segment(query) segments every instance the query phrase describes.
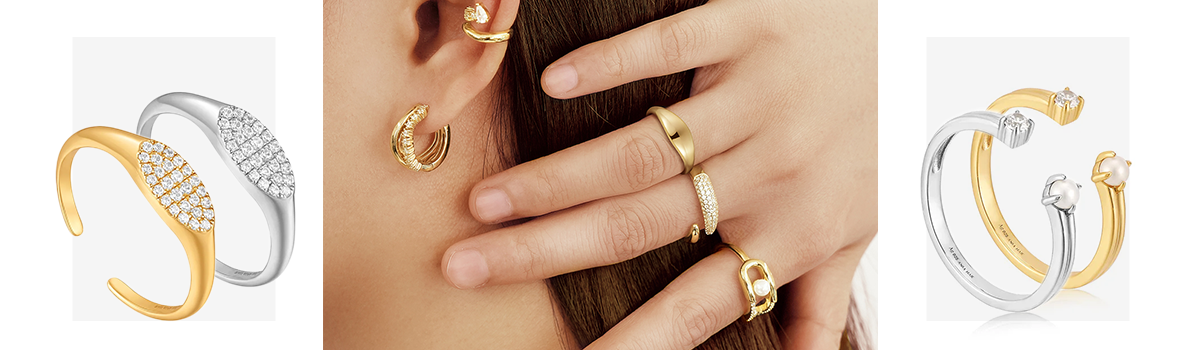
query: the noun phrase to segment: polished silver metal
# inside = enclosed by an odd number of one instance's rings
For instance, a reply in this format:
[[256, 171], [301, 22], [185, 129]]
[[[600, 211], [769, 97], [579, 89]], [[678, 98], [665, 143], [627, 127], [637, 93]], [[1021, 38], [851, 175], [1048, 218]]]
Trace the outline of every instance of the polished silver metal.
[[[983, 278], [968, 262], [956, 245], [950, 233], [944, 213], [941, 194], [942, 164], [946, 148], [955, 134], [966, 131], [981, 131], [995, 136], [1004, 130], [1003, 116], [994, 112], [983, 111], [968, 113], [951, 120], [935, 133], [927, 148], [922, 166], [921, 187], [922, 205], [924, 218], [931, 241], [943, 263], [960, 285], [976, 298], [988, 305], [1006, 311], [1017, 312], [1031, 310], [1052, 298], [1064, 285], [1071, 271], [1075, 246], [1074, 205], [1067, 209], [1059, 209], [1054, 205], [1059, 197], [1049, 195], [1050, 185], [1067, 177], [1060, 174], [1051, 176], [1046, 183], [1041, 203], [1045, 206], [1051, 222], [1052, 238], [1052, 253], [1047, 276], [1032, 294], [1017, 294], [1000, 289]], [[1006, 137], [1005, 140], [1017, 141], [1015, 147], [1027, 140], [1033, 128], [1031, 123], [1028, 128], [1024, 128], [1021, 137]]]
[[[145, 108], [138, 122], [137, 133], [145, 137], [151, 137], [151, 133], [157, 117], [163, 114], [174, 114], [184, 117], [199, 126], [208, 138], [233, 175], [259, 205], [266, 219], [270, 241], [270, 250], [267, 263], [261, 271], [249, 271], [233, 268], [218, 260], [215, 267], [216, 276], [222, 280], [239, 286], [258, 286], [271, 282], [281, 274], [290, 260], [294, 242], [295, 214], [294, 195], [290, 190], [284, 197], [276, 187], [270, 187], [255, 183], [246, 172], [239, 170], [239, 161], [235, 160], [232, 154], [235, 150], [228, 149], [222, 139], [219, 121], [222, 110], [236, 107], [192, 93], [175, 92], [158, 97]], [[294, 184], [294, 178], [290, 177], [290, 165], [280, 147], [279, 155], [287, 164], [289, 180]], [[278, 144], [272, 143], [271, 146], [278, 148]], [[265, 134], [271, 135], [268, 129]]]

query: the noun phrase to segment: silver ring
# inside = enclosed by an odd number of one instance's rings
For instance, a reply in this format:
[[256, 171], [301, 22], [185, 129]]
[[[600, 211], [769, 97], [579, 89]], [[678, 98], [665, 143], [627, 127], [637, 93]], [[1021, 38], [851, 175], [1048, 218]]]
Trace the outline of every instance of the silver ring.
[[176, 92], [158, 97], [147, 106], [142, 113], [136, 129], [138, 134], [149, 138], [157, 117], [163, 114], [176, 114], [192, 121], [204, 132], [233, 175], [259, 205], [266, 219], [270, 241], [270, 251], [267, 263], [261, 271], [247, 271], [230, 267], [218, 259], [215, 266], [216, 277], [232, 284], [243, 286], [258, 286], [271, 282], [279, 276], [288, 264], [293, 249], [295, 224], [294, 193], [294, 178], [289, 161], [271, 132], [257, 118], [239, 108], [195, 94]]
[[941, 190], [942, 164], [946, 148], [954, 134], [965, 131], [979, 131], [994, 135], [996, 139], [1014, 148], [1024, 144], [1033, 130], [1032, 120], [1007, 116], [988, 111], [968, 113], [951, 120], [935, 133], [927, 148], [922, 166], [921, 191], [924, 218], [930, 238], [943, 263], [960, 285], [976, 298], [988, 305], [1003, 310], [1013, 312], [1028, 311], [1051, 299], [1064, 285], [1071, 271], [1075, 246], [1074, 203], [1070, 200], [1072, 196], [1061, 194], [1065, 187], [1078, 191], [1078, 186], [1060, 186], [1070, 182], [1062, 174], [1050, 176], [1044, 188], [1042, 203], [1046, 208], [1051, 223], [1052, 235], [1052, 254], [1047, 275], [1037, 289], [1030, 294], [1017, 294], [1000, 289], [986, 280], [970, 265], [957, 247], [950, 233], [943, 209]]

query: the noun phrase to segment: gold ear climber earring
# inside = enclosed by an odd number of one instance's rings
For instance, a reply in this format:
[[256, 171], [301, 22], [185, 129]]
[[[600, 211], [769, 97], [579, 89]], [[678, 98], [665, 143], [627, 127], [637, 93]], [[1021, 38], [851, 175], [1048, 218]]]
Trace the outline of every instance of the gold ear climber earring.
[[450, 128], [448, 124], [436, 132], [435, 131], [433, 144], [418, 156], [414, 149], [413, 135], [416, 124], [425, 118], [428, 112], [428, 105], [418, 104], [410, 110], [406, 116], [395, 125], [391, 137], [392, 150], [397, 161], [415, 171], [429, 172], [437, 168], [444, 160], [448, 152], [450, 140]]
[[490, 15], [486, 8], [481, 3], [477, 3], [465, 9], [464, 17], [466, 21], [462, 27], [465, 33], [475, 41], [486, 43], [497, 43], [509, 40], [511, 36], [511, 28], [500, 32], [492, 33], [479, 31], [474, 28], [472, 23], [486, 24], [491, 19]]

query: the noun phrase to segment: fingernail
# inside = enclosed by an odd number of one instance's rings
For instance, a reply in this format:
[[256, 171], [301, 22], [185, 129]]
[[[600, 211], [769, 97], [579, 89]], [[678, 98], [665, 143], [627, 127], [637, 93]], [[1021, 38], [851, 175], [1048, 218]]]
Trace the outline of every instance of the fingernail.
[[551, 68], [545, 71], [543, 75], [543, 87], [546, 93], [552, 95], [565, 93], [575, 88], [578, 82], [578, 75], [574, 66], [569, 64], [563, 64]]
[[476, 198], [475, 205], [476, 212], [480, 219], [486, 222], [494, 222], [508, 217], [512, 215], [512, 206], [507, 195], [504, 191], [494, 188], [490, 188], [481, 191]]
[[489, 272], [486, 261], [479, 251], [471, 249], [456, 252], [452, 254], [447, 264], [446, 273], [450, 281], [456, 288], [463, 289], [476, 288], [481, 286], [486, 283], [489, 277]]

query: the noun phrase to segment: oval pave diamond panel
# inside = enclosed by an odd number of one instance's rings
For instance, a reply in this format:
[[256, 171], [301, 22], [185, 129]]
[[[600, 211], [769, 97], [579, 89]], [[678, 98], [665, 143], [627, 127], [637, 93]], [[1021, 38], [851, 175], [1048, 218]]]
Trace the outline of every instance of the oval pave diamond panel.
[[275, 198], [290, 198], [294, 192], [294, 178], [290, 162], [272, 133], [259, 120], [243, 109], [232, 106], [225, 106], [220, 110], [218, 124], [225, 149], [248, 179], [262, 190]]
[[215, 214], [210, 197], [200, 178], [182, 156], [162, 143], [150, 140], [141, 143], [138, 156], [142, 172], [146, 183], [163, 207], [182, 224], [196, 231], [210, 231], [215, 224]]

